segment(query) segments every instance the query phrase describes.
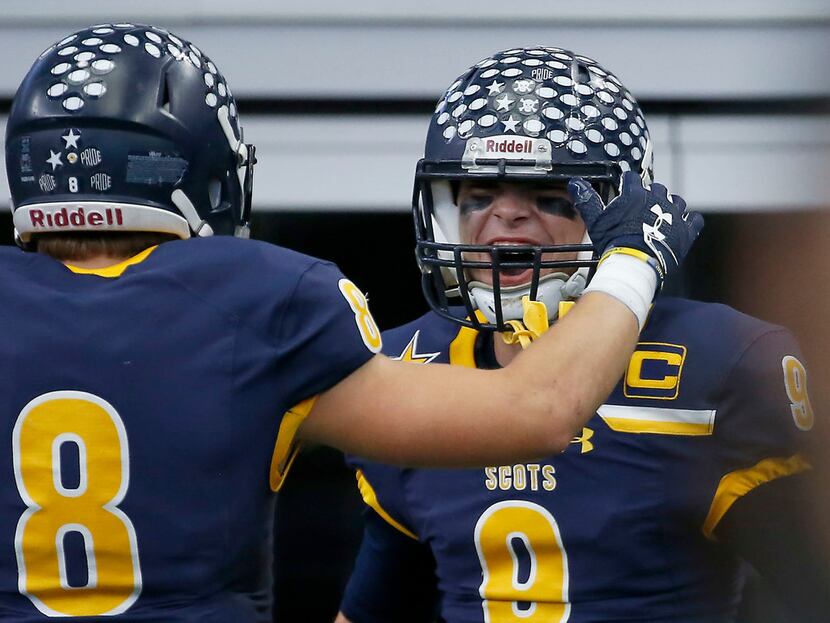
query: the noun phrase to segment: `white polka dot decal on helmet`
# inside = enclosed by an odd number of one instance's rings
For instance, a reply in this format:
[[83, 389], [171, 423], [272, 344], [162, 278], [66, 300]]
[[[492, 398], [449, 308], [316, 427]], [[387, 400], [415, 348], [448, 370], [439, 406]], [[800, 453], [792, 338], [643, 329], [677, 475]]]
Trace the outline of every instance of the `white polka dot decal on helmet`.
[[[601, 160], [627, 161], [629, 166], [651, 178], [651, 161], [644, 159], [643, 148], [633, 151], [632, 133], [639, 136], [640, 131], [648, 144], [649, 136], [636, 101], [617, 78], [593, 60], [558, 48], [541, 47], [509, 50], [482, 60], [451, 86], [440, 100], [437, 109], [443, 111], [446, 105], [452, 104], [455, 111], [463, 106], [462, 113], [440, 118], [441, 138], [452, 145], [477, 136], [489, 136], [504, 133], [536, 137], [553, 133], [560, 149], [569, 151], [563, 157], [579, 162]], [[620, 127], [629, 128], [629, 124], [639, 129], [623, 132]], [[500, 123], [491, 123], [494, 115]], [[552, 161], [558, 161], [555, 152]], [[632, 155], [639, 152], [639, 159]]]
[[[428, 130], [423, 159], [417, 165], [413, 198], [418, 258], [422, 273], [423, 290], [432, 309], [443, 316], [471, 327], [505, 330], [504, 317], [498, 286], [499, 263], [510, 260], [512, 269], [533, 269], [528, 292], [533, 300], [542, 289], [553, 291], [550, 283], [540, 283], [542, 268], [562, 273], [563, 263], [541, 259], [570, 253], [567, 267], [586, 272], [595, 262], [590, 244], [531, 247], [505, 252], [503, 247], [471, 248], [460, 240], [459, 211], [454, 201], [459, 181], [477, 178], [509, 182], [541, 182], [560, 185], [576, 175], [592, 183], [607, 201], [616, 194], [622, 172], [633, 169], [649, 184], [652, 177], [652, 143], [639, 106], [633, 96], [613, 74], [592, 59], [560, 48], [538, 46], [506, 50], [478, 62], [452, 83], [438, 102]], [[484, 309], [475, 292], [467, 280], [469, 254], [489, 253], [494, 286], [490, 295], [491, 309]], [[485, 314], [488, 322], [478, 320], [476, 310]], [[453, 305], [461, 305], [461, 312], [451, 311]]]
[[[185, 46], [181, 39], [161, 29], [131, 24], [116, 24], [102, 26], [64, 39], [44, 52], [41, 58], [47, 58], [53, 49], [60, 60], [71, 55], [71, 62], [56, 60], [51, 70], [54, 75], [66, 75], [64, 92], [56, 95], [61, 90], [57, 88], [48, 91], [50, 97], [66, 96], [62, 102], [67, 110], [80, 110], [76, 106], [66, 107], [66, 101], [73, 97], [83, 99], [85, 95], [96, 93], [95, 97], [101, 97], [106, 91], [106, 81], [101, 83], [103, 88], [83, 89], [68, 94], [68, 86], [83, 86], [90, 74], [77, 71], [92, 67], [92, 71], [98, 75], [109, 73], [117, 67], [117, 57], [124, 49], [124, 44], [141, 49], [152, 58], [164, 60], [169, 56], [181, 62], [189, 62], [198, 68], [202, 67], [201, 53], [197, 54], [197, 49], [189, 44]], [[211, 92], [218, 99], [226, 96], [224, 85], [220, 82]], [[208, 62], [211, 69], [206, 74], [212, 77], [216, 72], [215, 64]], [[188, 54], [183, 53], [181, 47], [188, 47]], [[206, 101], [215, 99], [206, 95]], [[215, 85], [206, 83], [209, 88]]]
[[[223, 76], [201, 49], [161, 28], [137, 24], [100, 24], [61, 39], [38, 57], [17, 91], [6, 128], [6, 165], [14, 208], [14, 224], [23, 247], [31, 235], [42, 231], [91, 230], [158, 231], [185, 237], [237, 233], [245, 236], [249, 216], [253, 163], [253, 147], [244, 143], [235, 100]], [[98, 216], [87, 218], [87, 203], [116, 205], [119, 217], [101, 220]]]

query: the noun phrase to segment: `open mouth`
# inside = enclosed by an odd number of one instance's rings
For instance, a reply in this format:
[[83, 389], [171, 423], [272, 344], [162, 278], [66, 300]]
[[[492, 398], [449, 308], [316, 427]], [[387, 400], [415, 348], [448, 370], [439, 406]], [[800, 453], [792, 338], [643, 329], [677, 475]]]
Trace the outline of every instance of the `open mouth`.
[[[499, 263], [502, 267], [499, 274], [511, 277], [522, 275], [529, 270], [535, 255], [532, 251], [522, 250], [500, 250], [498, 253]], [[504, 266], [510, 264], [520, 264], [523, 266], [513, 266], [515, 267]]]
[[[502, 267], [500, 273], [509, 277], [514, 277], [522, 274], [529, 270], [529, 266], [533, 261], [533, 253], [529, 251], [501, 251], [499, 254], [499, 263]], [[521, 264], [521, 266], [514, 266], [517, 264]], [[512, 267], [508, 265], [513, 264], [515, 265]]]

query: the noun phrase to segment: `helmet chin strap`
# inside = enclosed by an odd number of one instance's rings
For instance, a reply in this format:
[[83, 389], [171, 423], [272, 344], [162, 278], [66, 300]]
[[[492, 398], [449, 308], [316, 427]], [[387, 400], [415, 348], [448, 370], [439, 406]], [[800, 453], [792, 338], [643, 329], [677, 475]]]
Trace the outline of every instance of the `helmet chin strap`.
[[[579, 269], [571, 275], [559, 272], [546, 275], [539, 280], [536, 300], [547, 308], [547, 320], [552, 321], [557, 318], [560, 302], [575, 299], [580, 296], [586, 285], [587, 277], [587, 269]], [[530, 299], [530, 284], [500, 288], [500, 302], [503, 319], [507, 321], [519, 321], [525, 318], [524, 298]], [[492, 286], [475, 280], [469, 284], [471, 297], [477, 307], [490, 323], [496, 323], [496, 301]]]
[[510, 320], [505, 323], [513, 330], [501, 333], [504, 342], [509, 345], [519, 343], [523, 349], [527, 348], [532, 342], [546, 332], [549, 328], [549, 315], [545, 304], [539, 301], [531, 301], [528, 295], [521, 297], [523, 309], [523, 320]]

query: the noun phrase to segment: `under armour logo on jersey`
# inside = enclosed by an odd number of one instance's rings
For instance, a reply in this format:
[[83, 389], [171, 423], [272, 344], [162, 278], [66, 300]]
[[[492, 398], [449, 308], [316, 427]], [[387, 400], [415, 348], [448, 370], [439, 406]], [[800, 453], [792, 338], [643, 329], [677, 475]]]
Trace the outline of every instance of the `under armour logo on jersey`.
[[587, 453], [593, 450], [594, 446], [590, 440], [594, 435], [594, 431], [591, 429], [586, 427], [582, 429], [582, 434], [574, 438], [571, 442], [573, 444], [580, 444], [581, 448], [580, 453], [583, 454]]
[[660, 230], [664, 223], [671, 227], [673, 222], [671, 213], [664, 212], [658, 204], [654, 204], [649, 210], [657, 216], [653, 226], [646, 223], [642, 225], [644, 241], [653, 252], [658, 260], [664, 273], [667, 271], [667, 264], [662, 252], [656, 248], [655, 241], [662, 244], [660, 245], [669, 252], [674, 260], [675, 264], [679, 264], [677, 258], [671, 249], [665, 242], [666, 235]]

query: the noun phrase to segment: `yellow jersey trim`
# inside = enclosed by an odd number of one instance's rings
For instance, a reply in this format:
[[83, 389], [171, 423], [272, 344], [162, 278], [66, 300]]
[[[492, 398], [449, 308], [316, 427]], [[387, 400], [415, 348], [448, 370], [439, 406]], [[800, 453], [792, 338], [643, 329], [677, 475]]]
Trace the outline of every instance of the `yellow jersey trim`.
[[422, 353], [418, 352], [418, 339], [420, 335], [420, 329], [415, 331], [411, 339], [400, 356], [393, 358], [397, 360], [414, 363], [425, 364], [429, 363], [439, 356], [441, 352], [429, 353]]
[[128, 267], [142, 262], [156, 249], [158, 245], [154, 245], [135, 255], [119, 263], [110, 266], [98, 268], [83, 268], [69, 264], [65, 264], [68, 269], [74, 273], [79, 274], [89, 274], [107, 278], [115, 278], [121, 276]]
[[309, 415], [318, 396], [314, 396], [299, 403], [285, 413], [282, 419], [275, 444], [270, 469], [269, 481], [272, 491], [276, 492], [280, 490], [291, 467], [302, 446], [296, 440], [296, 435], [300, 425]]
[[622, 405], [611, 405], [605, 404], [598, 407], [597, 412], [606, 424], [615, 432], [675, 435], [707, 436], [713, 434], [716, 410], [700, 410], [678, 409]]
[[[450, 365], [457, 365], [470, 368], [476, 368], [474, 349], [478, 331], [469, 327], [462, 327], [451, 343], [449, 349], [449, 361]], [[482, 322], [488, 322], [480, 310], [476, 310], [476, 317]]]
[[417, 541], [418, 537], [414, 533], [390, 516], [380, 504], [377, 498], [376, 492], [366, 478], [361, 469], [356, 470], [356, 477], [359, 490], [364, 501], [371, 508], [390, 525], [403, 534]]
[[557, 318], [561, 319], [568, 313], [569, 313], [576, 303], [575, 301], [570, 300], [568, 301], [560, 301], [558, 307], [558, 313]]
[[798, 453], [787, 458], [766, 458], [750, 468], [736, 471], [726, 474], [720, 481], [709, 511], [702, 528], [703, 533], [708, 539], [716, 540], [713, 534], [718, 524], [737, 500], [759, 486], [782, 477], [793, 475], [811, 469], [809, 462]]

